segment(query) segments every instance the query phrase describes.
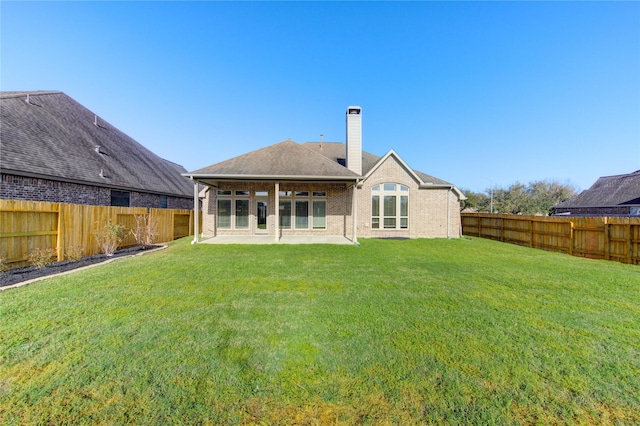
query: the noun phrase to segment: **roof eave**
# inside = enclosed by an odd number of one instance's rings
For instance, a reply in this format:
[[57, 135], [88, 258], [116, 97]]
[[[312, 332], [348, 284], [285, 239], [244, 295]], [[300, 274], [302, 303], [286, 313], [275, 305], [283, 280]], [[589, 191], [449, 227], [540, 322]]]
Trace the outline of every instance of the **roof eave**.
[[2, 174], [31, 178], [47, 180], [81, 185], [101, 187], [118, 190], [168, 196], [182, 198], [188, 198], [193, 195], [186, 194], [165, 192], [149, 189], [126, 186], [114, 184], [107, 182], [102, 183], [100, 182], [66, 178], [58, 176], [47, 175], [10, 169], [3, 168], [0, 170]]
[[554, 207], [554, 208], [559, 209], [588, 209], [603, 208], [626, 207], [640, 207], [640, 203], [636, 204], [623, 204], [601, 205], [596, 205], [578, 206], [574, 205], [570, 206], [565, 206], [559, 205]]
[[453, 191], [458, 196], [460, 200], [466, 200], [467, 198], [462, 191], [459, 190], [455, 185], [449, 184], [422, 183], [419, 185], [419, 189], [447, 189]]
[[227, 181], [231, 180], [236, 181], [258, 180], [267, 181], [324, 181], [357, 182], [363, 178], [359, 176], [333, 176], [311, 175], [267, 175], [229, 174], [206, 174], [184, 173], [181, 175], [196, 180], [223, 180]]

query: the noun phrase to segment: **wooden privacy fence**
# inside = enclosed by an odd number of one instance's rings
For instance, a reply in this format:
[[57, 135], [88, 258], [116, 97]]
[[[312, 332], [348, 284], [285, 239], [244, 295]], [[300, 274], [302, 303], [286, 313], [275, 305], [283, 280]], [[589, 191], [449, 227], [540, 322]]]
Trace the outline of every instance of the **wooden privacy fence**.
[[137, 242], [129, 231], [135, 228], [136, 216], [149, 214], [149, 222], [155, 225], [156, 236], [153, 242], [165, 242], [193, 234], [193, 210], [160, 209], [98, 206], [13, 200], [0, 200], [0, 256], [12, 266], [20, 266], [24, 261], [24, 255], [38, 248], [42, 250], [54, 249], [58, 260], [62, 260], [71, 252], [80, 250], [83, 257], [101, 253], [95, 234], [103, 229], [108, 222], [125, 226], [127, 235], [121, 247], [133, 246]]
[[599, 259], [613, 260], [624, 263], [640, 264], [640, 218], [624, 217], [561, 217], [527, 216], [463, 213], [462, 218], [463, 235], [487, 238], [530, 247], [566, 253], [571, 255]]

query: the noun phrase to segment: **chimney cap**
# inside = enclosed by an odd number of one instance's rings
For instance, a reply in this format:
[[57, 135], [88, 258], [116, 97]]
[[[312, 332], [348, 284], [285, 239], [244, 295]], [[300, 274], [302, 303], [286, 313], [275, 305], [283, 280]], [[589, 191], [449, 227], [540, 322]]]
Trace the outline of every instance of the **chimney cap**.
[[348, 106], [347, 108], [347, 112], [349, 115], [353, 114], [357, 115], [361, 114], [361, 110], [363, 109], [359, 106]]

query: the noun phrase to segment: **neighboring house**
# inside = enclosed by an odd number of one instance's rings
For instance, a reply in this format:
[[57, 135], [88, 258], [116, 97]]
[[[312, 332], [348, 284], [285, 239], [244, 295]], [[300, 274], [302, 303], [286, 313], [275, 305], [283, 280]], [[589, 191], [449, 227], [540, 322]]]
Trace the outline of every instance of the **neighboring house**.
[[561, 215], [604, 216], [640, 216], [640, 170], [632, 173], [612, 176], [607, 176], [599, 178], [589, 189], [582, 192], [575, 198], [560, 204], [555, 208], [554, 214]]
[[201, 233], [204, 237], [227, 235], [272, 235], [276, 241], [284, 235], [343, 236], [356, 243], [358, 237], [384, 237], [407, 238], [430, 237], [459, 237], [461, 233], [459, 206], [464, 196], [454, 185], [410, 168], [402, 158], [392, 150], [382, 157], [362, 151], [362, 111], [360, 107], [348, 107], [346, 117], [347, 143], [309, 142], [301, 144], [288, 140], [185, 174], [196, 182], [209, 186], [203, 204], [203, 223]]
[[31, 200], [96, 205], [189, 209], [193, 208], [193, 184], [181, 174], [187, 171], [182, 167], [159, 157], [119, 130], [115, 128], [62, 92], [0, 92], [0, 199]]

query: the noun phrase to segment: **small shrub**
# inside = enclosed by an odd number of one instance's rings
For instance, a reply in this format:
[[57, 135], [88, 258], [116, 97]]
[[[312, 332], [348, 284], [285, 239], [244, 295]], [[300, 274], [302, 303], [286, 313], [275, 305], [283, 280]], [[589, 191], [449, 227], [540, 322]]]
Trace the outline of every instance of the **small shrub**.
[[103, 253], [109, 256], [113, 255], [122, 242], [126, 235], [126, 227], [120, 224], [115, 224], [110, 221], [104, 225], [103, 229], [95, 232], [94, 234]]
[[76, 245], [72, 247], [65, 253], [65, 255], [66, 259], [72, 261], [77, 261], [81, 259], [83, 257], [84, 253], [84, 246], [80, 245]]
[[24, 255], [24, 258], [33, 266], [39, 269], [44, 267], [49, 264], [53, 262], [53, 258], [56, 252], [51, 248], [43, 249], [37, 248]]
[[134, 237], [136, 241], [137, 245], [145, 247], [152, 245], [155, 241], [154, 241], [158, 234], [156, 221], [151, 219], [149, 213], [144, 215], [135, 215], [135, 219], [136, 223], [134, 228], [130, 232]]
[[9, 269], [9, 264], [7, 260], [4, 255], [0, 254], [0, 273], [4, 272]]

